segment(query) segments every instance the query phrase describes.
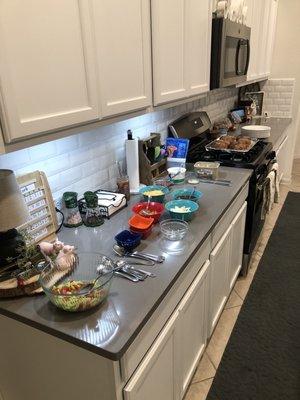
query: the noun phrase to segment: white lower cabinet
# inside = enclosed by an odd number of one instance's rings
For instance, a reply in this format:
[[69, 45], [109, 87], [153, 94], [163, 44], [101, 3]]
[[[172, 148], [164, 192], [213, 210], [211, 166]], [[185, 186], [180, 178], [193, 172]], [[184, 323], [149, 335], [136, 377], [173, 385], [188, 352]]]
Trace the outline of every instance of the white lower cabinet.
[[278, 176], [279, 182], [281, 181], [284, 176], [284, 175], [288, 175], [287, 172], [287, 160], [289, 159], [288, 150], [288, 136], [286, 136], [282, 141], [280, 145], [276, 151], [276, 157], [278, 165]]
[[231, 242], [230, 261], [228, 270], [229, 288], [231, 292], [242, 266], [243, 250], [244, 240], [245, 224], [247, 204], [246, 201], [234, 219], [231, 225]]
[[225, 304], [229, 292], [228, 277], [228, 272], [230, 259], [231, 235], [231, 226], [230, 226], [215, 247], [211, 254], [210, 261], [211, 261], [210, 274], [210, 298], [209, 311], [208, 332], [208, 336], [210, 336], [217, 322]]
[[[186, 269], [197, 266], [194, 278], [182, 298], [178, 300], [177, 306], [152, 345], [140, 363], [132, 374], [123, 390], [125, 400], [179, 400], [183, 398], [207, 343], [207, 339], [211, 334], [221, 314], [231, 290], [236, 280], [242, 264], [243, 247], [247, 204], [245, 200], [247, 195], [247, 190], [242, 193], [233, 206], [228, 210], [215, 229], [215, 234], [211, 238], [209, 243], [214, 244], [214, 237], [221, 237], [209, 255], [210, 247], [205, 257], [198, 251]], [[224, 234], [219, 236], [219, 232], [224, 232], [224, 223], [227, 228]]]
[[192, 377], [205, 348], [207, 336], [206, 328], [207, 318], [207, 312], [208, 300], [207, 296], [208, 292], [208, 282], [207, 278], [210, 264], [209, 260], [207, 260], [179, 305], [179, 322], [178, 326], [179, 334], [179, 345], [178, 347], [180, 363], [180, 397], [182, 398]]
[[177, 400], [182, 398], [186, 390], [195, 370], [206, 345], [207, 297], [208, 284], [207, 279], [210, 262], [207, 260], [204, 264], [166, 325], [123, 390], [125, 400], [151, 400], [155, 399], [172, 400]]
[[178, 361], [176, 360], [177, 354], [177, 345], [178, 341], [176, 337], [179, 312], [177, 309], [173, 314], [164, 328], [127, 384], [124, 389], [124, 400], [151, 400], [155, 399], [172, 400], [176, 400], [179, 398], [178, 393], [178, 373], [177, 369]]

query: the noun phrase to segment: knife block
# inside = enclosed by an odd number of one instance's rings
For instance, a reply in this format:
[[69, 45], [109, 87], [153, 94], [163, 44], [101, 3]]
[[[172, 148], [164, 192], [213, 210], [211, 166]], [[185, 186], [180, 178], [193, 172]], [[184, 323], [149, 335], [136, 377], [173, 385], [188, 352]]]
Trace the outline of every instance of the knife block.
[[165, 158], [160, 153], [158, 157], [155, 157], [155, 153], [158, 152], [158, 148], [161, 149], [161, 135], [158, 133], [152, 133], [149, 137], [143, 140], [139, 140], [138, 146], [139, 150], [139, 168], [140, 182], [146, 185], [152, 185], [154, 180], [164, 175], [166, 171], [166, 167], [167, 163]]

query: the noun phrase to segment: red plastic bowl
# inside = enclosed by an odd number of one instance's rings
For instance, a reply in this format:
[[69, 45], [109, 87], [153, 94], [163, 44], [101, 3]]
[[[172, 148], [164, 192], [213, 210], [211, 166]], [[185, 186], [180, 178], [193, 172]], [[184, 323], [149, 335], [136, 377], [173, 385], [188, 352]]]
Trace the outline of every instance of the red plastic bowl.
[[164, 211], [164, 205], [160, 203], [156, 202], [150, 202], [149, 205], [149, 211], [154, 213], [150, 215], [145, 214], [141, 211], [146, 209], [148, 207], [148, 203], [146, 202], [141, 202], [136, 204], [135, 204], [132, 209], [133, 212], [144, 217], [149, 218], [153, 218], [154, 220], [154, 224], [158, 222], [160, 217]]

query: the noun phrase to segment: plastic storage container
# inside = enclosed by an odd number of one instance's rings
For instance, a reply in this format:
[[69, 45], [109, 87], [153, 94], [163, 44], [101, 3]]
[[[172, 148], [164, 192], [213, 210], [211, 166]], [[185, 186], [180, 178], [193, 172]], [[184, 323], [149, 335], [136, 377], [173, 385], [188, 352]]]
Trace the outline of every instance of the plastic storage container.
[[218, 175], [220, 164], [221, 163], [215, 162], [204, 162], [200, 161], [194, 164], [194, 168], [196, 173], [199, 178], [213, 179], [218, 179]]

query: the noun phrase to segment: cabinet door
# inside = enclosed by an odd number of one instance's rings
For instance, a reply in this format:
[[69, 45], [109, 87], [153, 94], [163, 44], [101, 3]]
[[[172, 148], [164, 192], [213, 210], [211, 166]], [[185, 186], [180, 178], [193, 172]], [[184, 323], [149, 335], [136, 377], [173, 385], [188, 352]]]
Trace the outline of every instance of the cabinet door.
[[128, 1], [120, 0], [93, 0], [92, 17], [95, 34], [99, 81], [99, 87], [102, 115], [107, 116], [123, 113], [147, 107], [152, 104], [151, 65], [151, 43], [150, 0], [132, 0]]
[[152, 41], [153, 69], [154, 105], [183, 98], [188, 96], [185, 68], [186, 59], [185, 38], [184, 32], [185, 26], [185, 0], [152, 0], [151, 4], [152, 8]]
[[151, 400], [156, 399], [171, 400], [175, 400], [179, 399], [178, 394], [178, 376], [176, 355], [177, 351], [176, 344], [177, 340], [176, 335], [176, 328], [179, 314], [178, 309], [172, 316], [141, 363], [124, 389], [124, 400]]
[[210, 336], [220, 316], [225, 304], [229, 292], [228, 277], [228, 269], [230, 256], [231, 236], [231, 227], [229, 227], [212, 252], [210, 260], [211, 261], [210, 272], [210, 299], [209, 314], [208, 335]]
[[260, 34], [261, 30], [261, 26], [263, 18], [262, 12], [263, 8], [263, 2], [260, 0], [247, 0], [246, 3], [248, 7], [248, 11], [247, 24], [251, 27], [250, 50], [250, 59], [249, 68], [247, 76], [248, 80], [252, 80], [257, 78], [259, 74], [260, 60], [260, 43], [261, 39]]
[[180, 385], [180, 392], [182, 398], [187, 388], [206, 345], [207, 331], [208, 289], [208, 279], [207, 279], [210, 262], [207, 260], [203, 266], [182, 300], [179, 305], [179, 341], [178, 350], [180, 353], [180, 370], [181, 374]]
[[186, 80], [188, 85], [188, 95], [190, 96], [209, 91], [210, 79], [210, 65], [211, 43], [212, 11], [212, 0], [186, 0], [185, 22], [186, 42], [186, 72], [187, 76]]
[[63, 1], [55, 0], [29, 0], [25, 2], [21, 0], [3, 0], [0, 4], [0, 34], [1, 38], [0, 55], [0, 67], [2, 114], [6, 142], [9, 142], [39, 133], [49, 131], [71, 125], [87, 122], [98, 118], [97, 92], [95, 84], [96, 77], [95, 65], [89, 19], [89, 9], [86, 1], [67, 0]]
[[269, 19], [268, 34], [267, 42], [266, 57], [266, 64], [265, 69], [267, 74], [269, 75], [271, 71], [271, 66], [274, 47], [276, 29], [277, 15], [278, 5], [278, 1], [276, 0], [271, 0], [270, 3]]
[[152, 0], [152, 38], [153, 72], [154, 100], [154, 105], [176, 100], [201, 93], [209, 90], [210, 53], [211, 41], [212, 5], [211, 0]]
[[278, 176], [279, 182], [280, 182], [285, 174], [288, 175], [287, 168], [288, 170], [287, 164], [289, 157], [287, 150], [288, 150], [288, 136], [286, 136], [283, 140], [278, 149], [276, 152], [276, 157], [278, 165]]
[[269, 32], [270, 16], [270, 12], [271, 0], [265, 0], [262, 5], [262, 15], [260, 28], [259, 49], [259, 61], [258, 76], [261, 77], [267, 75], [267, 62], [268, 40]]
[[244, 242], [245, 224], [247, 204], [246, 201], [231, 224], [231, 253], [229, 266], [228, 270], [229, 286], [230, 292], [233, 287], [240, 271], [242, 265], [243, 251]]

